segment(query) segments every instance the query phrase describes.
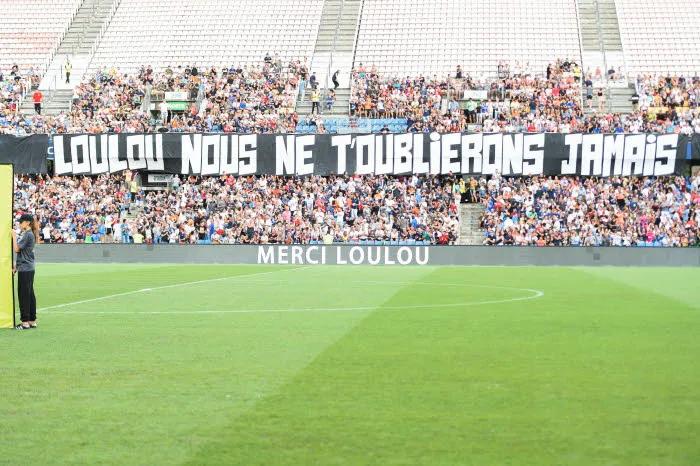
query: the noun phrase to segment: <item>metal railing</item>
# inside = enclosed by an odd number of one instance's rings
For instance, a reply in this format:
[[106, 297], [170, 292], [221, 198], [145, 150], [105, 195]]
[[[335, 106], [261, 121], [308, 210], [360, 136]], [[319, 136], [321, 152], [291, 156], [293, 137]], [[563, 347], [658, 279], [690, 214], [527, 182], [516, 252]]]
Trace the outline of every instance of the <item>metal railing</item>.
[[[331, 70], [333, 62], [333, 55], [335, 51], [338, 37], [338, 33], [339, 27], [344, 5], [344, 0], [342, 0], [336, 17], [335, 26], [335, 31], [333, 39], [333, 44], [330, 52], [328, 56], [328, 61], [326, 65], [326, 70], [325, 83], [322, 88], [321, 97], [320, 95], [321, 102], [319, 102], [319, 107], [325, 107], [325, 104], [329, 95], [329, 91], [331, 74]], [[303, 95], [300, 97], [303, 99]]]
[[199, 83], [198, 91], [195, 103], [197, 111], [198, 112], [200, 111], [202, 103], [206, 97], [205, 86], [203, 83]]
[[[345, 0], [341, 0], [340, 7], [336, 19], [335, 32], [333, 41], [333, 45], [331, 49], [328, 67], [330, 69], [333, 62], [333, 56], [335, 52], [337, 44], [339, 28], [342, 15], [344, 7]], [[327, 74], [326, 81], [326, 85], [329, 86], [329, 80], [330, 76]]]
[[52, 100], [54, 96], [57, 89], [57, 87], [59, 75], [54, 74], [46, 90], [47, 96], [48, 101]]
[[336, 17], [335, 32], [327, 66], [326, 83], [322, 96], [322, 101], [320, 107], [325, 108], [328, 98], [330, 94], [331, 72], [334, 67], [333, 64], [334, 54], [336, 50], [342, 15], [343, 13], [345, 0], [341, 0], [339, 9]]
[[361, 0], [360, 6], [359, 6], [357, 14], [355, 31], [354, 36], [353, 50], [352, 55], [349, 83], [350, 94], [347, 106], [347, 113], [350, 114], [350, 99], [352, 99], [352, 91], [354, 84], [352, 71], [353, 71], [356, 58], [357, 45], [359, 40], [359, 34], [361, 23], [362, 14], [364, 7], [364, 0]]
[[[353, 54], [352, 59], [351, 68], [354, 68], [355, 59], [356, 57], [357, 45], [359, 38], [359, 33], [362, 15], [363, 10], [364, 6], [364, 0], [361, 0], [360, 8], [359, 6], [358, 11], [355, 32], [354, 37], [355, 35], [353, 46]], [[352, 79], [350, 81], [350, 86], [352, 89]], [[350, 77], [352, 78], [352, 72]]]
[[579, 48], [580, 54], [579, 65], [581, 69], [581, 78], [579, 82], [580, 88], [580, 93], [579, 104], [582, 111], [583, 111], [584, 107], [583, 89], [585, 80], [589, 78], [586, 73], [583, 62], [583, 40], [582, 36], [581, 23], [579, 3], [577, 2], [575, 10], [576, 14], [577, 26], [578, 32]]
[[85, 75], [89, 71], [96, 52], [116, 12], [120, 4], [121, 0], [113, 0], [112, 5], [108, 14], [102, 25], [98, 34], [92, 46], [85, 70]]
[[21, 107], [28, 94], [31, 92], [31, 79], [22, 78], [19, 83], [21, 87], [21, 91], [16, 101], [14, 102], [15, 106], [15, 113], [17, 116], [20, 112]]
[[604, 71], [603, 75], [604, 89], [606, 100], [605, 102], [606, 106], [610, 104], [610, 100], [611, 96], [610, 87], [609, 83], [608, 76], [607, 54], [605, 44], [605, 39], [602, 30], [601, 20], [600, 15], [599, 0], [594, 0], [595, 5], [596, 19], [601, 49], [603, 61]]
[[151, 85], [147, 85], [145, 89], [145, 91], [141, 106], [141, 111], [145, 113], [150, 116], [151, 102], [151, 95], [152, 87]]
[[58, 40], [52, 48], [48, 58], [44, 61], [40, 71], [40, 75], [43, 79], [44, 74], [48, 72], [49, 68], [53, 61], [64, 39], [66, 34], [70, 28], [74, 20], [77, 13], [84, 2], [83, 0], [72, 10], [70, 19], [64, 27], [61, 32]]

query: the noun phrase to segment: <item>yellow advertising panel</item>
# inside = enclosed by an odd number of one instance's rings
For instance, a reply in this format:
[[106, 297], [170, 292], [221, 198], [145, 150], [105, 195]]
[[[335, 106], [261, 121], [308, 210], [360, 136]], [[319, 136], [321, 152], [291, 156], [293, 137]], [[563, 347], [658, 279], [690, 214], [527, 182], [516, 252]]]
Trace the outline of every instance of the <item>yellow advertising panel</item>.
[[12, 328], [14, 325], [14, 305], [13, 288], [12, 267], [13, 259], [11, 230], [12, 228], [12, 218], [14, 187], [13, 174], [13, 166], [10, 164], [1, 164], [0, 167], [0, 328]]

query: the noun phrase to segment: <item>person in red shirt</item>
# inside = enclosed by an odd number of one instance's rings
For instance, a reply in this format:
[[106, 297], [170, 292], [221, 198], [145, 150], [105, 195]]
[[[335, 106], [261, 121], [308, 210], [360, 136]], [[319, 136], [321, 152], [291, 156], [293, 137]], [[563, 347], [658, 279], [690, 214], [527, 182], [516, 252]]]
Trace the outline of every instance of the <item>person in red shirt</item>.
[[33, 95], [33, 99], [35, 111], [36, 114], [41, 115], [41, 106], [43, 98], [43, 95], [41, 91], [37, 89], [34, 93]]

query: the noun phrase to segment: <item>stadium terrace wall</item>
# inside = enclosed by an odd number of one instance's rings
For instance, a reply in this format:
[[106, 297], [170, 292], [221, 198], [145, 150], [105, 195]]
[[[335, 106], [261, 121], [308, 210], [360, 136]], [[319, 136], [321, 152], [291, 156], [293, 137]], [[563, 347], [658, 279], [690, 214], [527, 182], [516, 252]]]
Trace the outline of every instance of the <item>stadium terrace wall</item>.
[[138, 245], [128, 244], [56, 245], [44, 244], [36, 248], [37, 261], [47, 263], [145, 263], [305, 265], [365, 265], [390, 266], [394, 265], [435, 266], [596, 266], [700, 267], [700, 248], [633, 248], [611, 247], [499, 247], [477, 246], [387, 246], [317, 245], [262, 246], [246, 245]]

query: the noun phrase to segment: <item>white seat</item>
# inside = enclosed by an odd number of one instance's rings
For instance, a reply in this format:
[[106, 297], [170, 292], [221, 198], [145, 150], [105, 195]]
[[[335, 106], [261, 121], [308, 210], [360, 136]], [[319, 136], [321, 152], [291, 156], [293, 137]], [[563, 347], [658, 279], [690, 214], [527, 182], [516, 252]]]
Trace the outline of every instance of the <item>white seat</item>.
[[567, 57], [581, 62], [575, 0], [532, 0], [527, 2], [503, 0], [476, 1], [456, 0], [433, 0], [428, 10], [419, 2], [400, 0], [364, 1], [354, 66], [362, 63], [367, 67], [374, 65], [385, 75], [431, 74], [445, 75], [454, 73], [458, 65], [462, 65], [464, 71], [473, 75], [481, 74], [492, 75], [496, 73], [499, 61], [511, 61], [530, 62], [535, 69], [530, 71], [541, 73], [551, 61]]
[[[700, 72], [700, 35], [697, 28], [700, 23], [700, 8], [697, 2], [684, 0], [646, 0], [642, 2], [634, 0], [615, 0], [627, 70], [631, 74], [680, 74], [690, 75]], [[673, 27], [663, 28], [663, 33], [659, 33], [659, 26], [672, 23]]]
[[22, 71], [31, 67], [38, 68], [40, 73], [44, 72], [54, 51], [58, 46], [62, 35], [69, 25], [74, 13], [80, 5], [81, 0], [0, 0], [0, 10], [3, 16], [2, 23], [0, 27], [0, 54], [3, 60], [1, 65], [3, 70], [16, 63]]
[[[156, 69], [161, 69], [169, 65], [188, 64], [203, 67], [225, 64], [261, 62], [267, 53], [273, 54], [277, 53], [283, 62], [312, 55], [321, 18], [324, 0], [291, 1], [287, 0], [220, 0], [213, 2], [206, 0], [190, 0], [183, 2], [172, 0], [122, 0], [90, 66], [89, 73], [105, 67], [120, 66], [123, 72], [135, 72], [145, 60]], [[138, 51], [133, 60], [131, 55], [134, 50]]]

